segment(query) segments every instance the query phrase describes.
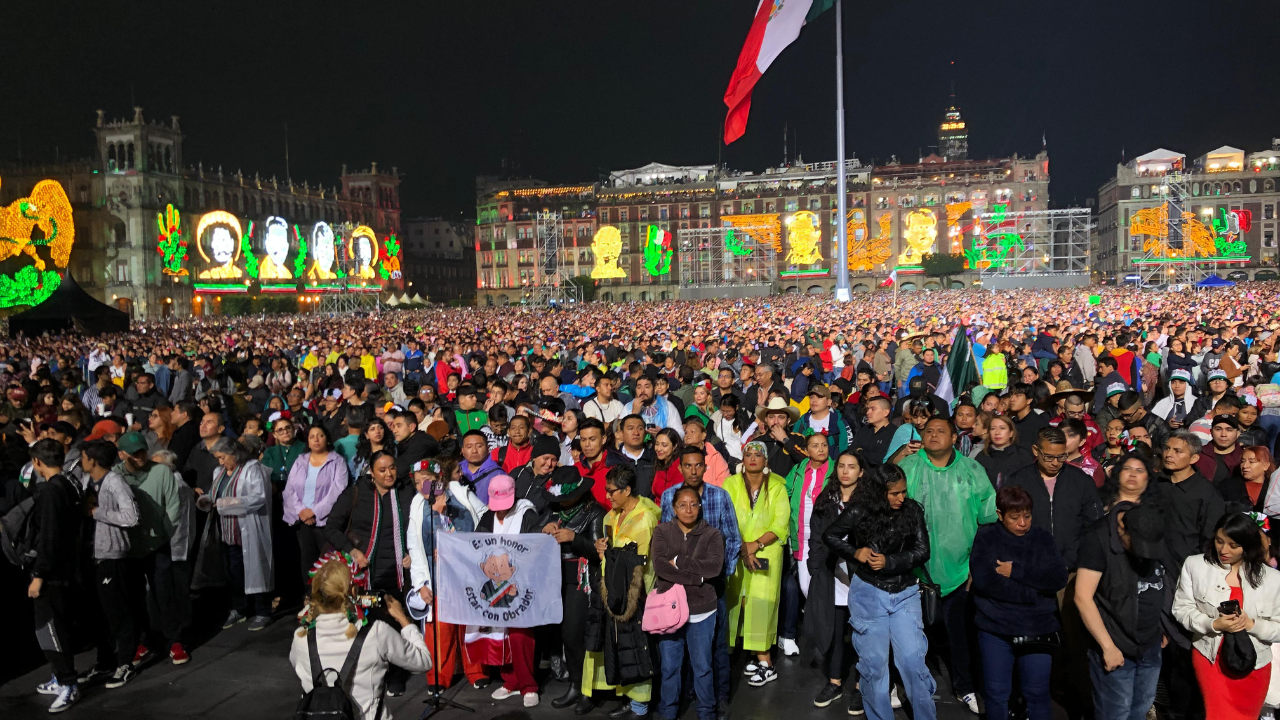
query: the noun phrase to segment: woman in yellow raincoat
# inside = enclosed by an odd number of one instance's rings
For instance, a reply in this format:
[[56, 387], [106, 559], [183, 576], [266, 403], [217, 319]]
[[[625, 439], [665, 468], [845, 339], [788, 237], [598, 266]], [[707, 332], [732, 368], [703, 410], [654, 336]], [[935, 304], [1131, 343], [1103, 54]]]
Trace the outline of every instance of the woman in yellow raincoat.
[[742, 648], [757, 655], [747, 666], [748, 684], [758, 687], [778, 678], [771, 662], [770, 651], [776, 640], [778, 613], [783, 565], [783, 546], [788, 542], [791, 511], [784, 477], [768, 471], [766, 451], [762, 443], [752, 442], [743, 447], [743, 473], [731, 477], [724, 483], [734, 507], [743, 543], [736, 569], [726, 586], [729, 643], [732, 648], [740, 638]]
[[[656, 577], [649, 553], [652, 535], [660, 520], [661, 510], [653, 501], [636, 494], [636, 478], [630, 467], [623, 465], [611, 469], [606, 476], [605, 488], [612, 507], [603, 520], [605, 537], [596, 541], [596, 549], [601, 558], [603, 571], [604, 552], [611, 547], [623, 547], [631, 543], [636, 543], [638, 554], [646, 559], [644, 586], [646, 593], [652, 590]], [[581, 691], [588, 703], [594, 691], [614, 690], [619, 697], [629, 698], [631, 711], [638, 716], [646, 716], [652, 692], [652, 681], [648, 680], [635, 684], [614, 687], [606, 682], [604, 652], [588, 651], [584, 661]]]

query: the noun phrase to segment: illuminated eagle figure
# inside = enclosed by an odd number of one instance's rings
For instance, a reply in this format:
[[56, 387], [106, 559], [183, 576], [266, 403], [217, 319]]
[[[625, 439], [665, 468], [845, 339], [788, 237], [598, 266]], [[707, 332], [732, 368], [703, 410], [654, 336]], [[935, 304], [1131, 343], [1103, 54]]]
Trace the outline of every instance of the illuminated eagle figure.
[[622, 243], [619, 230], [612, 226], [603, 226], [595, 235], [592, 242], [592, 248], [595, 259], [595, 265], [591, 273], [592, 278], [599, 279], [622, 278], [626, 277], [626, 272], [617, 265], [622, 249]]
[[[43, 271], [47, 268], [44, 260], [37, 255], [36, 246], [48, 246], [53, 263], [59, 268], [66, 268], [75, 236], [71, 205], [61, 185], [57, 181], [43, 180], [35, 185], [29, 197], [20, 198], [6, 207], [0, 207], [0, 261], [25, 254], [31, 257], [37, 271]], [[32, 239], [33, 230], [38, 227], [43, 235], [41, 239]]]
[[822, 262], [820, 222], [818, 217], [815, 213], [808, 211], [801, 211], [794, 214], [788, 222], [788, 239], [789, 251], [785, 259], [786, 264], [805, 265]]

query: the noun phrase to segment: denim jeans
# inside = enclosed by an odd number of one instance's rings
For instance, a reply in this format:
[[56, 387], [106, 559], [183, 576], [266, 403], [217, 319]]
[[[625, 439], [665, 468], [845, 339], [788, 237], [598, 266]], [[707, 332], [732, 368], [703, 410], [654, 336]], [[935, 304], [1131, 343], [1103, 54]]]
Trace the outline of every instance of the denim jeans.
[[687, 623], [673, 634], [658, 636], [658, 646], [661, 659], [661, 701], [658, 708], [659, 715], [668, 720], [675, 720], [678, 716], [681, 697], [681, 676], [685, 653], [687, 648], [693, 675], [693, 685], [697, 701], [697, 715], [700, 720], [714, 720], [716, 713], [716, 700], [712, 662], [715, 628], [715, 615], [696, 623]]
[[1266, 432], [1266, 440], [1264, 444], [1269, 450], [1273, 450], [1278, 433], [1280, 435], [1280, 416], [1268, 415], [1261, 415], [1258, 419], [1256, 425]]
[[1011, 644], [1004, 638], [979, 630], [978, 637], [982, 663], [986, 718], [1005, 720], [1008, 712], [1008, 703], [1012, 688], [1014, 667], [1017, 666], [1022, 692], [1026, 702], [1026, 715], [1029, 720], [1049, 720], [1052, 714], [1049, 690], [1052, 665], [1052, 655], [1045, 653], [1027, 654], [1017, 657]]
[[894, 661], [902, 678], [915, 720], [936, 720], [936, 710], [933, 699], [936, 683], [925, 662], [928, 644], [925, 636], [918, 587], [914, 584], [899, 593], [888, 593], [861, 580], [856, 575], [851, 577], [848, 603], [853, 644], [858, 656], [857, 666], [865, 710], [868, 720], [892, 720], [894, 716], [889, 697], [889, 655], [892, 647]]
[[1091, 679], [1093, 687], [1095, 720], [1143, 720], [1154, 701], [1161, 665], [1161, 649], [1159, 643], [1154, 643], [1137, 659], [1126, 656], [1124, 664], [1110, 672], [1106, 671], [1100, 653], [1092, 647], [1088, 652]]

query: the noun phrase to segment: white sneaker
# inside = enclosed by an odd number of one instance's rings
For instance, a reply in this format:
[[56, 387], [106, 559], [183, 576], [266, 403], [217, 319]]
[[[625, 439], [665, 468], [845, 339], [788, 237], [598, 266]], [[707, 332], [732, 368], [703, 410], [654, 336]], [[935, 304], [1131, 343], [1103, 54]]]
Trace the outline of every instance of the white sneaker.
[[972, 693], [972, 692], [959, 697], [959, 699], [967, 708], [971, 712], [978, 715], [980, 711], [976, 693]]
[[59, 695], [62, 686], [58, 684], [56, 676], [52, 676], [48, 681], [37, 686], [36, 690], [38, 694], [47, 695]]
[[80, 694], [77, 685], [70, 685], [60, 686], [60, 691], [57, 697], [48, 709], [48, 713], [59, 713], [65, 711], [79, 700]]
[[897, 687], [894, 685], [891, 689], [890, 698], [890, 704], [893, 709], [899, 709], [902, 707], [902, 703], [899, 697]]
[[513, 690], [509, 690], [502, 686], [500, 686], [491, 694], [491, 698], [495, 700], [502, 700], [522, 694], [520, 692]]
[[795, 640], [787, 638], [781, 638], [779, 644], [785, 656], [795, 656], [799, 655], [799, 649]]
[[523, 705], [527, 708], [532, 708], [538, 706], [540, 698], [538, 693], [534, 692], [529, 692], [523, 694]]

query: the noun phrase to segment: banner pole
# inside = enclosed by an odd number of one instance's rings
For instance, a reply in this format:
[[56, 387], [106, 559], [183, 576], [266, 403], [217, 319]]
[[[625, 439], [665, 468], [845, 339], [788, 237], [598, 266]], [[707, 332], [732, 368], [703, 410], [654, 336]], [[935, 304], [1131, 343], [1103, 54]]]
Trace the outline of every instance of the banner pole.
[[847, 227], [847, 198], [848, 192], [846, 176], [845, 121], [843, 98], [842, 10], [842, 0], [836, 0], [836, 84], [837, 126], [838, 204], [836, 223], [837, 229], [836, 235], [835, 274], [836, 280], [835, 295], [837, 302], [847, 302], [851, 299], [850, 295], [848, 265]]

